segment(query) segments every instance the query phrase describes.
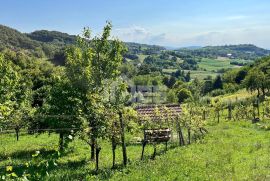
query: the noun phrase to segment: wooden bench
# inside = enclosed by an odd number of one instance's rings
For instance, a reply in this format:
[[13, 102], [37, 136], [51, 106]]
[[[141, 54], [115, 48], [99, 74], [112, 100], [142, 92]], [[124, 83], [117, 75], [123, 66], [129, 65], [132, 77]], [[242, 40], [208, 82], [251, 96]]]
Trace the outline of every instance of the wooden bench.
[[147, 143], [153, 143], [154, 145], [154, 151], [153, 158], [155, 158], [156, 152], [156, 148], [155, 144], [158, 143], [165, 143], [166, 145], [166, 152], [167, 150], [167, 144], [171, 137], [171, 130], [168, 128], [162, 128], [158, 129], [145, 129], [144, 132], [144, 138], [142, 142], [142, 150], [141, 159], [143, 159], [144, 151], [144, 149]]

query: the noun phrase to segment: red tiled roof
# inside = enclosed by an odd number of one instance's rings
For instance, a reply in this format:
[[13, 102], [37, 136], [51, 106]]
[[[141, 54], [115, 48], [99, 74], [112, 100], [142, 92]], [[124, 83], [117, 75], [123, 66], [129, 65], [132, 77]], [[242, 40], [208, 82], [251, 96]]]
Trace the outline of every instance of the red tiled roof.
[[[162, 104], [160, 105], [144, 105], [138, 106], [134, 109], [137, 111], [140, 118], [143, 119], [149, 118], [153, 120], [162, 118], [171, 117], [169, 118], [174, 118], [178, 117], [181, 112], [181, 108], [179, 104]], [[155, 111], [157, 109], [158, 109], [159, 113], [158, 116]]]

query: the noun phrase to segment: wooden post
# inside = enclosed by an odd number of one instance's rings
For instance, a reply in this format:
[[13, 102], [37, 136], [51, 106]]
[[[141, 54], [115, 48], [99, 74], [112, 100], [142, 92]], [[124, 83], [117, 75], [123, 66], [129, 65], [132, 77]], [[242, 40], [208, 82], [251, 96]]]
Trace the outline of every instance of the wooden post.
[[59, 138], [59, 150], [62, 151], [64, 150], [64, 134], [61, 132], [60, 131]]
[[220, 121], [220, 111], [219, 109], [217, 113], [218, 115], [218, 124]]
[[258, 118], [260, 118], [260, 105], [259, 98], [257, 98], [257, 110]]
[[232, 118], [232, 108], [231, 101], [228, 106], [228, 119], [231, 120]]
[[152, 95], [152, 104], [154, 104], [154, 87], [152, 85], [151, 89]]
[[[138, 86], [137, 85], [135, 86], [136, 90], [136, 94], [138, 94]], [[138, 97], [137, 96], [139, 95], [137, 95], [135, 100], [137, 104], [138, 100]]]
[[191, 142], [191, 131], [189, 127], [188, 129], [188, 144], [192, 143]]

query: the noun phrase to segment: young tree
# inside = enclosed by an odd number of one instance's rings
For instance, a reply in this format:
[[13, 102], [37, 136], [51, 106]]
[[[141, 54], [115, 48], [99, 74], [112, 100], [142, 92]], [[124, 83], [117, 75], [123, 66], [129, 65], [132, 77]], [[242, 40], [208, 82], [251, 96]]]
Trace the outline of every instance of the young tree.
[[[102, 115], [105, 109], [104, 106], [103, 94], [107, 87], [105, 86], [107, 82], [119, 76], [119, 68], [123, 60], [122, 56], [126, 49], [120, 41], [116, 39], [110, 40], [110, 34], [112, 27], [111, 23], [108, 22], [104, 28], [102, 35], [91, 38], [91, 34], [89, 29], [85, 28], [81, 37], [78, 37], [78, 43], [76, 47], [72, 47], [67, 50], [66, 74], [73, 87], [80, 94], [79, 98], [82, 102], [82, 111], [87, 120], [89, 129], [89, 142], [91, 146], [91, 158], [94, 159], [94, 149], [96, 148], [97, 153], [101, 150], [97, 142], [97, 138], [102, 137], [104, 132], [104, 126], [106, 125], [106, 121]], [[96, 158], [96, 169], [98, 169], [98, 161]]]
[[115, 112], [118, 114], [120, 130], [120, 138], [122, 145], [123, 161], [123, 165], [126, 166], [127, 164], [127, 155], [125, 139], [125, 127], [126, 123], [124, 121], [124, 115], [123, 117], [124, 108], [127, 102], [128, 102], [129, 96], [127, 90], [127, 85], [123, 82], [120, 80], [117, 81], [113, 83], [115, 84], [111, 86], [115, 90], [109, 91], [113, 93], [110, 100], [110, 106], [113, 110], [113, 112]]

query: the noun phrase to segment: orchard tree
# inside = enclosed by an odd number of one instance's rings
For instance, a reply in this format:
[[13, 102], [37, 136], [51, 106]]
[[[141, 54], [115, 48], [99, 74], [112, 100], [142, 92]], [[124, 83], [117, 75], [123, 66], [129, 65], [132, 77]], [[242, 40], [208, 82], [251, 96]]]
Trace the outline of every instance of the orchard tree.
[[[108, 88], [105, 83], [119, 76], [119, 69], [123, 60], [122, 54], [127, 50], [120, 41], [116, 39], [111, 39], [110, 35], [112, 27], [111, 23], [107, 22], [106, 26], [104, 27], [102, 35], [91, 38], [91, 33], [89, 29], [85, 28], [82, 35], [78, 37], [78, 42], [76, 46], [67, 49], [66, 54], [67, 61], [66, 64], [66, 74], [73, 87], [79, 95], [79, 98], [82, 102], [82, 113], [84, 114], [88, 124], [89, 129], [89, 142], [91, 146], [91, 158], [94, 159], [95, 153], [94, 148], [98, 154], [101, 148], [98, 145], [97, 139], [103, 136], [106, 125], [106, 119], [102, 116], [105, 110], [104, 103], [104, 96], [103, 98], [104, 91]], [[98, 169], [98, 163], [97, 165], [96, 169]]]
[[[12, 110], [12, 107], [14, 103], [14, 99], [16, 90], [19, 84], [19, 76], [18, 72], [14, 70], [14, 66], [10, 61], [6, 60], [2, 54], [0, 54], [0, 79], [1, 77], [0, 86], [0, 116], [3, 124], [3, 122], [4, 122], [6, 117], [9, 116]], [[5, 124], [1, 125], [3, 126], [7, 124]]]
[[9, 60], [5, 59], [3, 55], [0, 54], [0, 75], [1, 79], [0, 84], [0, 116], [3, 124], [2, 127], [7, 126], [11, 128], [15, 129], [17, 140], [19, 140], [19, 132], [22, 127], [27, 126], [27, 121], [29, 117], [31, 110], [31, 82], [26, 79], [22, 78], [19, 72], [19, 68], [15, 65]]
[[[124, 109], [129, 99], [129, 95], [127, 91], [127, 85], [121, 80], [117, 80], [119, 81], [115, 81], [113, 85], [112, 83], [111, 86], [114, 89], [110, 91], [110, 106], [113, 111], [111, 112], [115, 112], [118, 115], [120, 131], [120, 138], [122, 146], [123, 161], [123, 165], [126, 166], [127, 164], [127, 155], [125, 139], [125, 127], [126, 123], [124, 119]], [[113, 148], [113, 154], [116, 154], [114, 153], [115, 147], [116, 149], [115, 143], [112, 142]], [[117, 125], [117, 123], [113, 123], [116, 125]]]
[[268, 82], [264, 73], [258, 69], [256, 68], [248, 72], [248, 74], [245, 79], [244, 82], [244, 86], [245, 84], [246, 89], [252, 92], [257, 91], [257, 95], [260, 96], [260, 91], [262, 92], [265, 97], [265, 91], [268, 85], [267, 84]]
[[36, 114], [36, 118], [40, 120], [41, 125], [51, 131], [55, 132], [59, 134], [59, 151], [63, 151], [65, 146], [67, 146], [68, 142], [72, 139], [74, 135], [80, 128], [82, 124], [81, 112], [82, 101], [78, 98], [78, 94], [77, 90], [73, 88], [68, 80], [63, 76], [61, 77], [56, 77], [55, 84], [52, 88], [49, 93], [49, 97], [47, 99], [45, 103], [38, 113]]

